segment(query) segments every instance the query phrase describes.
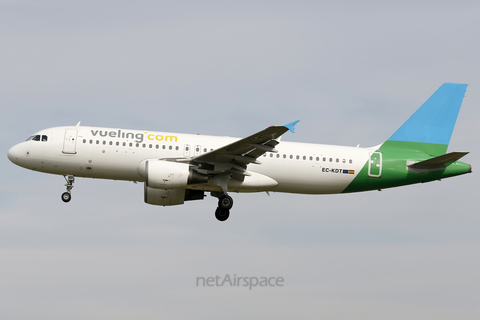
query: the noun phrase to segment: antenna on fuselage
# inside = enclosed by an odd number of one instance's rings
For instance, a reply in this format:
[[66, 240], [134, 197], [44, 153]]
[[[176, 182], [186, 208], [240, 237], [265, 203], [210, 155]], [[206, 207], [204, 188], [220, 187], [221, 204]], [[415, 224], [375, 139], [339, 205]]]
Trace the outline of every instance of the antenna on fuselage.
[[80, 126], [81, 121], [79, 121], [76, 125], [76, 126]]

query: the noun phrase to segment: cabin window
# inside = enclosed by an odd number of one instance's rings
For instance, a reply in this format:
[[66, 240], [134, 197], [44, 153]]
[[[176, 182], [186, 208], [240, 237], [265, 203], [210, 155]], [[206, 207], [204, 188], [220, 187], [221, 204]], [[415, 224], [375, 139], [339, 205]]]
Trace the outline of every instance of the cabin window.
[[98, 145], [100, 143], [99, 140], [96, 140], [96, 144]]
[[270, 153], [270, 157], [273, 157], [273, 153]]
[[165, 149], [167, 147], [164, 145], [163, 144], [162, 149]]
[[152, 144], [149, 144], [149, 148], [152, 148]]
[[113, 145], [113, 142], [111, 141], [110, 140], [109, 145]]
[[283, 154], [283, 155], [284, 160], [287, 156], [286, 154]]
[[207, 152], [207, 148], [204, 148], [204, 152]]
[[175, 150], [179, 150], [179, 148], [180, 147], [176, 146]]
[[352, 160], [350, 158], [349, 163], [352, 164]]
[[146, 144], [142, 144], [142, 147], [145, 148], [146, 146]]
[[293, 155], [290, 155], [290, 159], [293, 159]]
[[200, 150], [201, 149], [197, 147], [196, 150], [196, 152], [199, 152]]
[[106, 145], [106, 141], [103, 141], [103, 145]]
[[133, 145], [134, 144], [130, 142], [129, 145], [129, 147], [132, 147]]
[[159, 145], [156, 145], [156, 149], [159, 149]]
[[125, 147], [126, 146], [126, 142], [124, 142], [121, 144]]
[[329, 162], [332, 162], [334, 160], [331, 158], [329, 158]]
[[303, 160], [306, 160], [306, 156], [303, 156]]
[[326, 161], [326, 157], [323, 157], [322, 161], [323, 160], [324, 163]]
[[116, 145], [117, 146], [119, 146], [119, 142], [117, 140]]
[[313, 159], [312, 155], [311, 157], [310, 155], [309, 160], [312, 161]]
[[86, 143], [86, 139], [83, 139], [83, 143]]
[[316, 157], [316, 158], [317, 163], [320, 159], [319, 157]]
[[296, 157], [297, 160], [300, 158], [298, 154]]
[[342, 163], [346, 163], [346, 159], [344, 159], [343, 158]]
[[276, 157], [279, 158], [280, 156], [280, 154], [277, 154]]
[[189, 151], [189, 147], [187, 145], [185, 148], [185, 151]]
[[137, 142], [136, 147], [139, 147], [140, 144], [138, 143]]
[[172, 150], [172, 146], [170, 144], [169, 149], [170, 150]]
[[89, 143], [92, 144], [93, 142], [93, 140], [89, 140]]

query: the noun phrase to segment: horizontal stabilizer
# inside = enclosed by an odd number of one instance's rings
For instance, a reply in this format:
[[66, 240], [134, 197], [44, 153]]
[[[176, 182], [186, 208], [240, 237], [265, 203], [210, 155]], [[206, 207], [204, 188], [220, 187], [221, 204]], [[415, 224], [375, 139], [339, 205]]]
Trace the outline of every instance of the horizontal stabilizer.
[[410, 164], [406, 163], [408, 168], [419, 169], [433, 169], [441, 167], [445, 167], [458, 160], [470, 152], [452, 152], [447, 154], [446, 154], [429, 159], [423, 161], [417, 162]]

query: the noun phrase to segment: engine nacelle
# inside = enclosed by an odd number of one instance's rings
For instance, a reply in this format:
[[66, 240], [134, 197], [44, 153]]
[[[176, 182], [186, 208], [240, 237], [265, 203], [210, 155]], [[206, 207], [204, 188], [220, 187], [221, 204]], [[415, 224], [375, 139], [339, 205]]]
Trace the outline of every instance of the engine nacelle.
[[185, 188], [188, 182], [189, 168], [188, 164], [166, 161], [154, 161], [150, 160], [146, 162], [145, 166], [146, 178], [146, 186], [150, 188], [163, 189], [178, 189]]
[[188, 164], [176, 162], [153, 159], [144, 161], [141, 162], [138, 169], [139, 174], [145, 178], [145, 185], [147, 188], [162, 189], [182, 189], [186, 188], [188, 184], [199, 184], [208, 182], [208, 176], [197, 172], [191, 168]]
[[176, 189], [170, 190], [151, 188], [147, 187], [145, 182], [144, 199], [145, 203], [156, 205], [168, 206], [177, 205], [183, 204], [185, 200], [185, 196], [186, 190], [184, 189]]
[[205, 196], [204, 191], [200, 190], [180, 189], [160, 189], [150, 188], [145, 185], [144, 196], [144, 201], [149, 204], [165, 206], [180, 205], [186, 201], [199, 200], [203, 200]]

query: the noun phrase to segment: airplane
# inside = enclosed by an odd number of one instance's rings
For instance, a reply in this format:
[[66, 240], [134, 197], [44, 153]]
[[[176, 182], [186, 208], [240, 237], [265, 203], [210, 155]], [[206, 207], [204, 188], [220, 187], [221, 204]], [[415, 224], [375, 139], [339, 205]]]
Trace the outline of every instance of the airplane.
[[71, 191], [76, 177], [122, 180], [144, 183], [144, 200], [147, 204], [163, 206], [181, 205], [186, 201], [203, 200], [207, 191], [219, 200], [214, 216], [220, 221], [228, 220], [233, 205], [232, 192], [275, 192], [305, 194], [327, 194], [348, 193], [382, 189], [443, 179], [472, 172], [471, 165], [458, 161], [469, 152], [446, 152], [468, 84], [445, 83], [388, 139], [380, 145], [367, 148], [281, 141], [282, 135], [289, 131], [294, 132], [296, 121], [284, 126], [272, 126], [244, 138], [240, 138], [94, 127], [80, 126], [80, 122], [75, 126], [55, 127], [39, 131], [10, 149], [7, 155], [11, 162], [26, 169], [64, 176], [66, 189], [60, 198], [65, 202], [71, 201]]

